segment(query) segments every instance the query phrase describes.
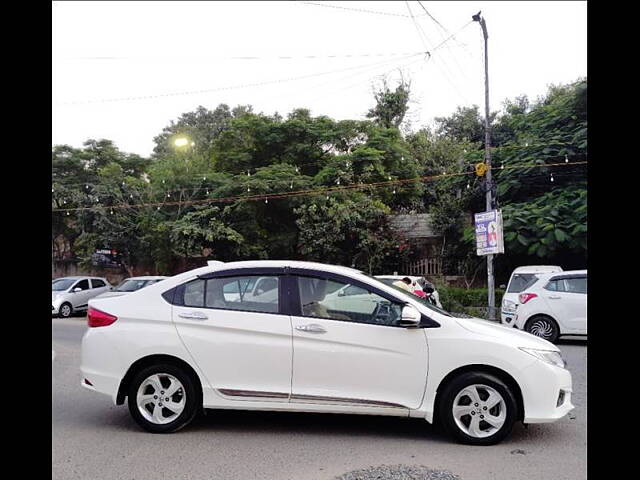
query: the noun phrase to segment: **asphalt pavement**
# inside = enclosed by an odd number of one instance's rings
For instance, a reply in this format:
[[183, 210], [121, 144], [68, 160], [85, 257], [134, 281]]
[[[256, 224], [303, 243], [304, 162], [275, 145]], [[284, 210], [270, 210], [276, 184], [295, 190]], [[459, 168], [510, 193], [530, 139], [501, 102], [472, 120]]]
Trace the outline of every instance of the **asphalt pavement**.
[[114, 406], [109, 397], [83, 389], [79, 370], [81, 338], [87, 327], [84, 317], [73, 317], [68, 319], [52, 318], [52, 392], [53, 479], [137, 479], [283, 479], [308, 480], [350, 479], [422, 479], [501, 480], [536, 479], [573, 480], [586, 478], [586, 341], [564, 340], [559, 344], [573, 377], [573, 402], [576, 407], [570, 414], [556, 423], [531, 425], [527, 429], [518, 423], [509, 438], [494, 447], [473, 447], [454, 443], [424, 420], [373, 416], [210, 410], [208, 415], [175, 434], [155, 435], [142, 431], [130, 417], [126, 406]]

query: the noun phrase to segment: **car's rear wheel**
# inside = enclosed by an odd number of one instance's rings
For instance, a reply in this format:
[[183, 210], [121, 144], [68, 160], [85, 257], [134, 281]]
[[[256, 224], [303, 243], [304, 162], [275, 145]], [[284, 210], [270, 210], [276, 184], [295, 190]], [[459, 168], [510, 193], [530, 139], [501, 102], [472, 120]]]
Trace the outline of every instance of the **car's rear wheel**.
[[190, 423], [195, 417], [201, 406], [201, 399], [195, 386], [194, 379], [180, 368], [171, 364], [159, 364], [144, 368], [136, 374], [129, 385], [128, 394], [128, 404], [129, 410], [135, 421], [146, 430], [153, 433], [169, 433], [177, 431]]
[[559, 328], [556, 322], [551, 317], [539, 315], [540, 316], [535, 316], [528, 320], [525, 326], [525, 331], [544, 339], [554, 343], [557, 341], [559, 334]]
[[63, 303], [60, 307], [59, 312], [60, 316], [64, 318], [66, 318], [70, 317], [73, 312], [73, 309], [70, 303]]
[[447, 432], [459, 442], [474, 445], [490, 445], [498, 443], [510, 433], [517, 418], [517, 403], [514, 395], [506, 384], [495, 376], [479, 372], [470, 372], [461, 375], [446, 385], [439, 403], [439, 409], [440, 419]]

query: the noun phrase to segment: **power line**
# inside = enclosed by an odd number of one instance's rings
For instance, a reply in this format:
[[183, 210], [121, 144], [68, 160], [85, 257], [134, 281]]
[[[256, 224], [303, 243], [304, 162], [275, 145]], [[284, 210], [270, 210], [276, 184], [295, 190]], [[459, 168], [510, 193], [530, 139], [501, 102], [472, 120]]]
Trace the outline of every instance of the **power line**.
[[[370, 63], [346, 68], [315, 73], [296, 77], [292, 77], [245, 84], [192, 91], [188, 91], [168, 93], [152, 95], [136, 96], [84, 101], [68, 102], [63, 102], [62, 105], [71, 105], [101, 103], [143, 100], [175, 96], [192, 95], [244, 88], [281, 83], [299, 80], [357, 69], [380, 63], [389, 62], [388, 61]], [[420, 52], [401, 57], [403, 59], [424, 54], [424, 52]]]
[[111, 61], [120, 60], [143, 60], [145, 59], [158, 60], [165, 62], [175, 59], [180, 60], [190, 60], [202, 59], [215, 61], [234, 60], [314, 60], [319, 59], [323, 60], [330, 59], [356, 58], [377, 57], [385, 57], [409, 55], [416, 53], [424, 53], [422, 52], [390, 52], [386, 53], [333, 54], [329, 55], [301, 55], [257, 56], [242, 56], [220, 57], [196, 56], [165, 57], [143, 56], [121, 56], [99, 57], [75, 57], [70, 60], [107, 60]]
[[[62, 212], [115, 209], [129, 209], [147, 207], [170, 206], [184, 206], [214, 203], [227, 203], [235, 201], [254, 200], [267, 200], [273, 198], [285, 198], [314, 195], [325, 193], [335, 193], [345, 191], [384, 187], [419, 182], [428, 182], [444, 178], [467, 176], [475, 175], [475, 172], [460, 172], [427, 176], [420, 176], [412, 178], [370, 183], [359, 183], [333, 187], [325, 187], [309, 190], [289, 191], [267, 194], [241, 195], [195, 200], [164, 202], [155, 202], [139, 204], [124, 204], [104, 206], [79, 207], [71, 208], [56, 208], [51, 210]], [[500, 170], [508, 170], [528, 168], [543, 168], [573, 165], [580, 165], [587, 164], [587, 160], [582, 162], [545, 164], [522, 165], [500, 168]]]
[[[301, 167], [312, 166], [330, 167], [337, 165], [330, 163], [336, 159], [335, 156], [323, 159], [292, 164], [288, 163], [274, 163], [259, 167], [254, 167], [232, 175], [244, 175], [247, 173], [251, 173], [255, 174], [258, 170], [275, 165], [287, 165], [296, 168], [296, 174]], [[576, 147], [574, 143], [555, 141], [518, 145], [509, 144], [501, 146], [492, 146], [491, 149], [494, 153], [502, 150], [521, 150], [553, 146]], [[229, 172], [210, 172], [204, 173], [193, 174], [191, 178], [193, 182], [203, 183], [219, 174], [224, 174]], [[367, 158], [355, 159], [349, 158], [345, 160], [345, 169], [360, 162], [375, 161]], [[79, 182], [75, 183], [57, 182], [57, 184], [66, 187], [89, 185], [88, 182]], [[537, 156], [558, 157], [560, 154], [554, 153], [546, 155], [537, 154]], [[565, 153], [565, 163], [575, 164], [578, 162], [569, 162], [567, 155]], [[183, 189], [166, 190], [163, 192], [177, 192]], [[473, 153], [482, 154], [480, 150], [474, 150], [466, 154]], [[269, 180], [260, 180], [264, 183], [269, 183]], [[147, 184], [153, 189], [155, 185]], [[572, 156], [581, 154], [575, 152]], [[273, 180], [278, 183], [281, 180]], [[197, 188], [207, 188], [205, 186]], [[55, 179], [52, 183], [56, 184]]]
[[315, 6], [330, 8], [352, 11], [363, 13], [366, 13], [382, 15], [408, 18], [408, 16], [403, 14], [377, 11], [362, 9], [345, 7], [341, 6], [327, 4], [323, 4], [314, 2], [309, 2], [303, 1], [305, 2], [298, 2], [298, 3]]

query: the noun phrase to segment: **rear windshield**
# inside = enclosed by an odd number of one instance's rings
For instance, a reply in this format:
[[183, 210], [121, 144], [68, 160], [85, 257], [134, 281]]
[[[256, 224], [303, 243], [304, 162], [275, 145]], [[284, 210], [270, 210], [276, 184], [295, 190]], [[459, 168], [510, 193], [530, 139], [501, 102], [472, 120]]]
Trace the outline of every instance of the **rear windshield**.
[[511, 279], [507, 291], [509, 293], [520, 293], [527, 288], [535, 283], [537, 279], [536, 274], [515, 274]]

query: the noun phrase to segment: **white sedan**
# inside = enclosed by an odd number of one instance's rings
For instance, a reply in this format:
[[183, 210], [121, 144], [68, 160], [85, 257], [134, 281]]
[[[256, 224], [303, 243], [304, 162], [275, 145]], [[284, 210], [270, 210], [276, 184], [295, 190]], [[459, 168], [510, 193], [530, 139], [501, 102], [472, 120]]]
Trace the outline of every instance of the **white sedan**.
[[[132, 418], [150, 432], [173, 432], [190, 423], [203, 408], [365, 414], [413, 417], [440, 423], [458, 441], [478, 445], [496, 444], [509, 434], [515, 422], [534, 423], [554, 422], [571, 411], [572, 378], [556, 346], [533, 335], [478, 319], [460, 319], [354, 269], [309, 262], [285, 261], [249, 261], [214, 264], [183, 273], [125, 296], [91, 300], [88, 315], [89, 327], [83, 338], [81, 363], [82, 387], [109, 395], [117, 406], [127, 402]], [[244, 296], [239, 300], [225, 299], [225, 285], [257, 277], [270, 277], [277, 285], [277, 295]], [[364, 289], [376, 303], [371, 311], [351, 308], [348, 304], [325, 302], [327, 294], [349, 285]]]

